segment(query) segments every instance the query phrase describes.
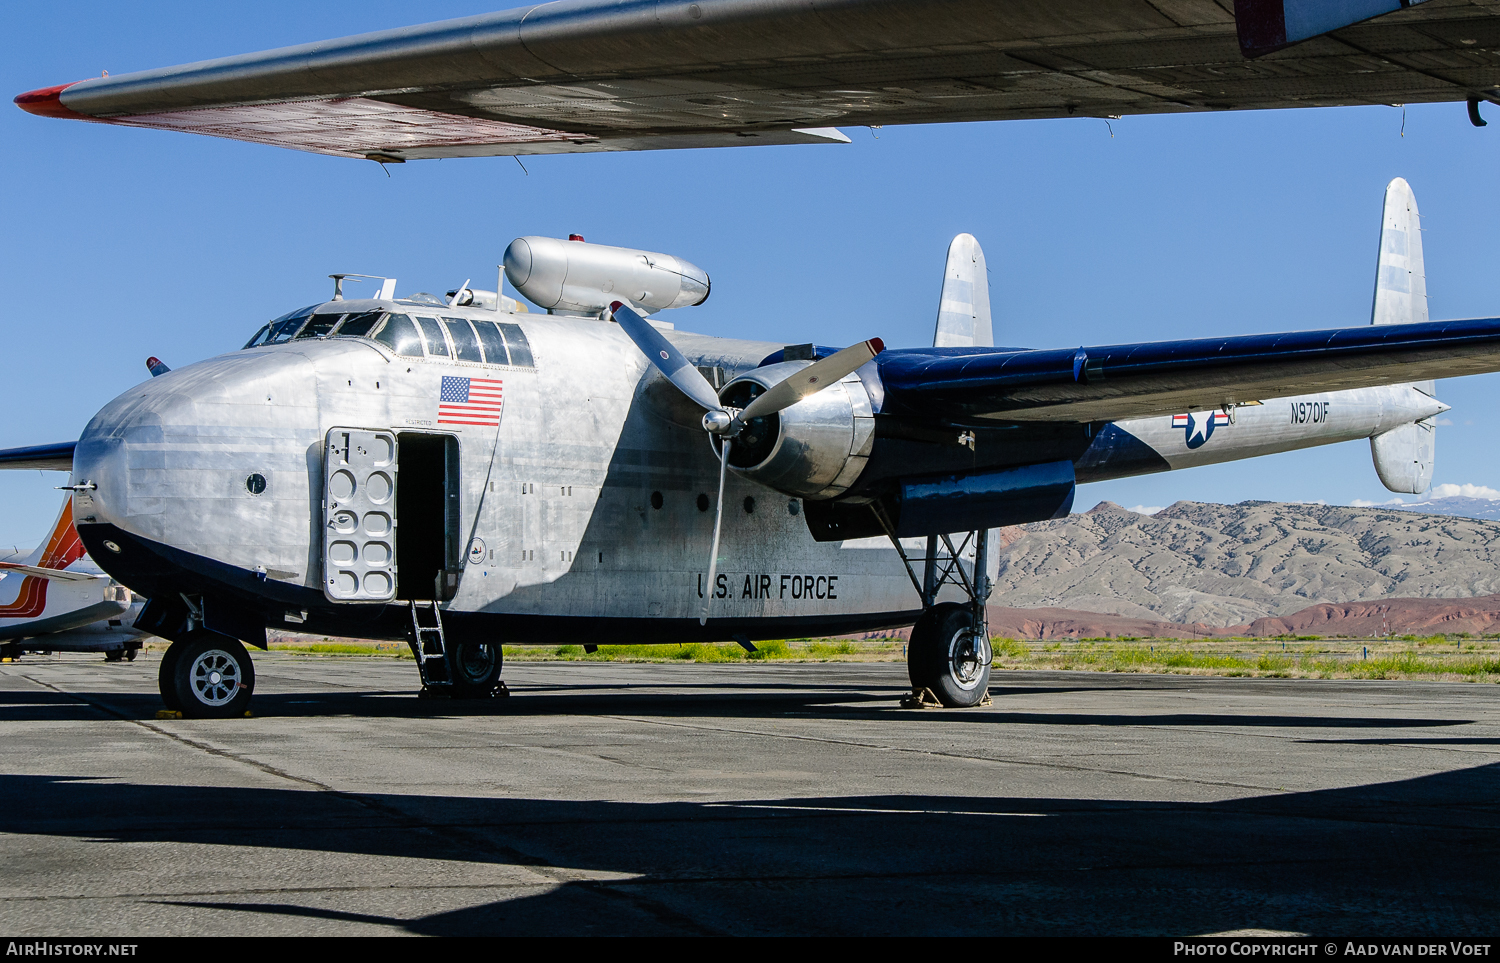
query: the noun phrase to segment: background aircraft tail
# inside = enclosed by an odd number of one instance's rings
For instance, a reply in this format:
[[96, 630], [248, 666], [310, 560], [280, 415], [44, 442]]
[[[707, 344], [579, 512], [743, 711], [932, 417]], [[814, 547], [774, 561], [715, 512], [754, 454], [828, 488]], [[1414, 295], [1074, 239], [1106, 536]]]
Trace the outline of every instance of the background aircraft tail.
[[[1419, 214], [1412, 189], [1402, 177], [1392, 180], [1386, 189], [1372, 309], [1372, 325], [1427, 322], [1429, 318]], [[1372, 458], [1382, 483], [1393, 492], [1417, 494], [1428, 490], [1435, 465], [1435, 419], [1427, 418], [1371, 437]], [[1407, 386], [1435, 398], [1435, 381], [1424, 381]]]
[[60, 512], [41, 543], [23, 559], [25, 564], [49, 569], [64, 569], [84, 556], [86, 551], [73, 524], [72, 495], [64, 499]]
[[992, 329], [987, 269], [983, 252], [978, 242], [972, 235], [966, 233], [955, 236], [949, 247], [933, 344], [937, 347], [962, 346], [990, 347], [994, 345]]

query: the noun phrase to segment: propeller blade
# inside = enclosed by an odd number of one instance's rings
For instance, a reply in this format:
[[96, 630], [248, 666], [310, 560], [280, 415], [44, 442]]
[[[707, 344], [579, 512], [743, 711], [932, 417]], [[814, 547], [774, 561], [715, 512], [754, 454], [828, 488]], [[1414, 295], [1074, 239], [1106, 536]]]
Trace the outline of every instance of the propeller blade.
[[656, 368], [688, 397], [706, 410], [722, 410], [717, 394], [707, 379], [656, 329], [643, 317], [623, 302], [617, 301], [610, 306], [613, 318]]
[[877, 337], [844, 349], [793, 374], [754, 399], [740, 414], [737, 420], [742, 423], [777, 412], [834, 383], [856, 370], [884, 350], [883, 342]]
[[700, 618], [700, 625], [706, 625], [712, 600], [716, 590], [717, 561], [720, 539], [727, 461], [732, 441], [726, 438], [723, 443], [721, 454], [721, 463], [714, 529], [708, 577], [708, 586], [705, 592], [703, 606]]

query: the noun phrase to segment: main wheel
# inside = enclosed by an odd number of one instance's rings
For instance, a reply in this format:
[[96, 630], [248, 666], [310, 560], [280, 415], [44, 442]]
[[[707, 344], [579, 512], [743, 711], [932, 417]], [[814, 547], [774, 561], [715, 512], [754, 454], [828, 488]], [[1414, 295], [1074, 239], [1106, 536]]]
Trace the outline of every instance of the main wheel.
[[237, 640], [211, 633], [203, 632], [174, 644], [167, 654], [180, 645], [184, 647], [172, 666], [172, 686], [178, 704], [175, 708], [189, 718], [228, 718], [244, 715], [251, 700], [254, 684], [253, 665], [244, 647]]
[[449, 659], [453, 695], [457, 698], [488, 698], [498, 686], [503, 664], [503, 654], [500, 644], [486, 641], [467, 640], [450, 644]]
[[938, 604], [922, 616], [913, 628], [908, 648], [908, 670], [914, 690], [928, 688], [946, 707], [967, 707], [977, 705], [988, 691], [992, 656], [989, 640], [976, 631], [969, 606], [949, 602]]

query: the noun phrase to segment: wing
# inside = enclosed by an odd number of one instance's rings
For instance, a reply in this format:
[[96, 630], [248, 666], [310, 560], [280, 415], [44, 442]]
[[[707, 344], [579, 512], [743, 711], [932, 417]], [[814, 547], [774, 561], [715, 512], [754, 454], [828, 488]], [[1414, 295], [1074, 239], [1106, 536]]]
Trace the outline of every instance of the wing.
[[76, 441], [55, 444], [0, 450], [0, 469], [34, 469], [71, 471]]
[[915, 414], [940, 420], [987, 419], [1006, 421], [1096, 422], [1209, 409], [1270, 398], [1500, 371], [1500, 318], [1393, 325], [1058, 350], [951, 348], [891, 349], [875, 359], [885, 394], [882, 412]]
[[47, 88], [18, 96], [21, 108], [42, 115], [193, 132], [330, 154], [390, 161], [440, 157], [845, 141], [833, 125], [873, 125], [1357, 104], [1419, 103], [1496, 97], [1500, 78], [1500, 0], [1347, 0], [1235, 0], [1241, 24], [1221, 0], [596, 0], [564, 0], [490, 14]]
[[14, 573], [38, 577], [50, 580], [74, 582], [91, 581], [110, 578], [108, 575], [79, 572], [22, 564], [0, 562], [0, 575]]

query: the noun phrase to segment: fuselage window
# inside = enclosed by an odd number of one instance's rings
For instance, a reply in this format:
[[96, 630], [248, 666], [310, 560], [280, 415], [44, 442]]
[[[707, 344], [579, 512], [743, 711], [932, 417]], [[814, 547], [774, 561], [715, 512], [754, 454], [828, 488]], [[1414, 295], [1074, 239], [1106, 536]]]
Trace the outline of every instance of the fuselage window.
[[420, 337], [416, 327], [408, 316], [401, 314], [391, 314], [381, 328], [373, 336], [374, 340], [387, 344], [398, 356], [421, 358], [423, 354]]
[[441, 328], [436, 319], [418, 316], [417, 320], [420, 325], [426, 343], [429, 356], [449, 357], [449, 353], [447, 344]]
[[314, 314], [306, 325], [296, 336], [297, 340], [324, 337], [330, 332], [344, 315], [340, 314]]
[[468, 321], [461, 318], [443, 318], [443, 322], [447, 327], [458, 360], [477, 362], [483, 361], [478, 341]]
[[248, 348], [256, 346], [264, 341], [269, 334], [271, 325], [267, 324], [262, 326], [244, 347]]
[[513, 366], [526, 367], [534, 367], [533, 356], [527, 339], [518, 324], [498, 323], [504, 337], [510, 354], [510, 362]]
[[268, 344], [278, 344], [291, 340], [307, 319], [306, 315], [275, 322], [271, 325], [271, 329], [268, 339], [263, 343]]
[[385, 314], [380, 311], [370, 311], [348, 315], [342, 325], [334, 332], [334, 336], [367, 337]]
[[475, 321], [474, 325], [483, 346], [487, 363], [497, 365], [508, 365], [509, 361], [503, 337], [494, 323], [487, 321]]

